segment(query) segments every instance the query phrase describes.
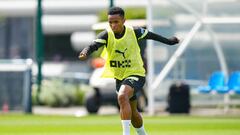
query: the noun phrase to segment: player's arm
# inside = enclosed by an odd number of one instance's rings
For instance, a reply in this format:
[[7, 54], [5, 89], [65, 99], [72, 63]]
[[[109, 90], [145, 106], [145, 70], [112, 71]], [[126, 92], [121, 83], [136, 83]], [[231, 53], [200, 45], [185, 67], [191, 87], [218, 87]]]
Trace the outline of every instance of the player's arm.
[[90, 54], [94, 53], [92, 52], [99, 50], [97, 49], [105, 45], [106, 45], [107, 41], [106, 43], [107, 39], [107, 32], [105, 31], [101, 32], [97, 37], [93, 42], [91, 42], [93, 43], [83, 49], [79, 54], [79, 56], [78, 56], [80, 60], [86, 60]]
[[138, 38], [138, 40], [145, 39], [150, 39], [161, 42], [168, 45], [174, 45], [178, 43], [179, 43], [179, 39], [176, 37], [167, 38], [155, 33], [151, 32], [146, 29], [144, 29], [140, 27], [138, 28], [136, 28], [135, 31], [136, 35]]
[[147, 39], [151, 39], [157, 41], [170, 45], [174, 45], [178, 43], [179, 43], [179, 39], [176, 37], [167, 38], [155, 33], [149, 31], [145, 38]]
[[92, 54], [94, 51], [99, 50], [97, 49], [104, 45], [104, 44], [99, 43], [94, 41], [92, 44], [87, 47], [86, 47], [80, 52], [79, 56], [78, 56], [80, 60], [86, 60], [90, 54]]

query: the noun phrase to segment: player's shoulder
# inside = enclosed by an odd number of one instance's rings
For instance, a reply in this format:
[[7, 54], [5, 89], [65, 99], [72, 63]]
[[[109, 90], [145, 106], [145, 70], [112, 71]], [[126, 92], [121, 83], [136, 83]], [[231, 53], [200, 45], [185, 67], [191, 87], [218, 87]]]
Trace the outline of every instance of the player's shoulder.
[[139, 26], [133, 26], [133, 30], [136, 31], [140, 30], [141, 29], [143, 28]]
[[133, 28], [135, 33], [138, 38], [145, 34], [145, 33], [147, 30], [145, 28], [137, 26], [134, 26]]
[[107, 44], [108, 34], [107, 30], [104, 30], [98, 34], [97, 35], [95, 40], [93, 41], [96, 43], [103, 44]]
[[97, 38], [102, 39], [106, 39], [108, 35], [108, 34], [107, 30], [104, 30], [98, 34], [97, 37]]

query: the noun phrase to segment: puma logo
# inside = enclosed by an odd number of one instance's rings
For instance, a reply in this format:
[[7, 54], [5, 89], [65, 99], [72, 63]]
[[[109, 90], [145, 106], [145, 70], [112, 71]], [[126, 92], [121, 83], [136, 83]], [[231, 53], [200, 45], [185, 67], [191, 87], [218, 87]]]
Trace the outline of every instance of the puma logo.
[[115, 50], [116, 54], [117, 53], [123, 54], [122, 55], [124, 58], [125, 60], [125, 53], [127, 49], [127, 48], [122, 52], [118, 50]]

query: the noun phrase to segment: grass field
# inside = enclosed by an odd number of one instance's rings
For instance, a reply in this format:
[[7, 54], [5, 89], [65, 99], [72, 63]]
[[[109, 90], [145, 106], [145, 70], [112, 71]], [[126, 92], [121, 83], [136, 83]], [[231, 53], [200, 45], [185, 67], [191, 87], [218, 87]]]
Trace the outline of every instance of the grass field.
[[[27, 115], [0, 114], [0, 135], [121, 135], [121, 126], [119, 116], [97, 116], [97, 115], [82, 117], [58, 116], [49, 116]], [[240, 135], [240, 117], [204, 117], [182, 116], [166, 116], [150, 117], [144, 116], [145, 124], [148, 135]], [[134, 129], [131, 129], [132, 135], [135, 135]]]

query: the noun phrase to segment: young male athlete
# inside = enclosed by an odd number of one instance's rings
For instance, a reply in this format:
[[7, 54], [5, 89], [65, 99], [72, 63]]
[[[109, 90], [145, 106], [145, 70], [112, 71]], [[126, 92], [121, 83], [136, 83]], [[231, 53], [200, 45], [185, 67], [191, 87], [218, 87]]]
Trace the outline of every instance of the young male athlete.
[[108, 77], [116, 79], [116, 87], [118, 95], [118, 101], [120, 108], [120, 115], [122, 122], [123, 131], [123, 135], [130, 135], [130, 123], [135, 128], [138, 135], [146, 135], [146, 133], [143, 125], [143, 121], [141, 116], [137, 109], [137, 100], [136, 93], [141, 90], [145, 82], [145, 70], [143, 66], [143, 63], [140, 52], [141, 51], [139, 46], [138, 41], [147, 39], [151, 39], [157, 41], [170, 45], [178, 44], [179, 40], [175, 37], [169, 39], [149, 31], [140, 27], [134, 28], [130, 26], [124, 25], [125, 22], [124, 11], [121, 7], [114, 7], [109, 9], [108, 16], [108, 20], [110, 27], [105, 30], [98, 35], [96, 40], [89, 46], [83, 49], [79, 55], [79, 60], [84, 60], [94, 51], [103, 46], [105, 47], [107, 56], [106, 61], [105, 68], [102, 77]]

